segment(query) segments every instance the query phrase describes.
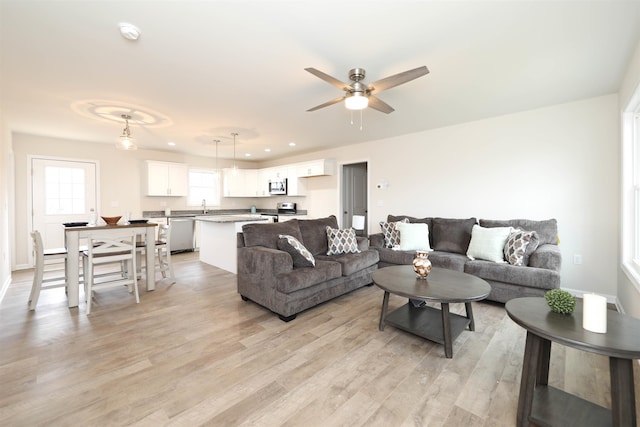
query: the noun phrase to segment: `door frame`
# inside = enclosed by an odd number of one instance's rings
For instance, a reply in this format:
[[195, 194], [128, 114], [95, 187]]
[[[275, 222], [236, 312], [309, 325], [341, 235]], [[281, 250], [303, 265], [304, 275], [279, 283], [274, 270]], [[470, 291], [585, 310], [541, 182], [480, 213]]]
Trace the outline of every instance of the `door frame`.
[[364, 159], [357, 159], [341, 162], [338, 164], [339, 182], [338, 200], [339, 212], [339, 216], [338, 220], [342, 227], [346, 227], [348, 225], [342, 223], [342, 219], [344, 216], [345, 207], [344, 202], [344, 196], [346, 192], [346, 181], [344, 171], [345, 166], [360, 164], [366, 164], [367, 171], [366, 184], [366, 195], [367, 199], [366, 206], [366, 212], [365, 229], [364, 231], [365, 235], [369, 235], [369, 229], [370, 195], [371, 181], [370, 166], [370, 159], [366, 158]]
[[[96, 159], [86, 159], [66, 157], [62, 157], [43, 155], [27, 154], [27, 195], [26, 200], [27, 208], [26, 212], [28, 217], [26, 234], [29, 238], [29, 233], [34, 230], [33, 195], [33, 160], [38, 159], [54, 161], [86, 163], [91, 163], [95, 164], [95, 187], [96, 206], [97, 212], [101, 212], [100, 183], [100, 161]], [[29, 265], [33, 265], [33, 247], [32, 239], [28, 238], [28, 252], [27, 256]]]

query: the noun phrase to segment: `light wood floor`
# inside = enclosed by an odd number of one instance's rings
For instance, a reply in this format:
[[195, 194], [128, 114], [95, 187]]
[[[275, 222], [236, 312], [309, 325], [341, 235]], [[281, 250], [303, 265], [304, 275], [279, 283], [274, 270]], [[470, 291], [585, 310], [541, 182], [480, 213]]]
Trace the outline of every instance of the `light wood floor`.
[[[476, 332], [464, 331], [454, 344], [454, 359], [445, 359], [443, 347], [387, 326], [382, 333], [377, 329], [383, 291], [369, 286], [300, 314], [293, 322], [285, 323], [266, 310], [250, 302], [243, 302], [237, 293], [234, 275], [199, 262], [195, 253], [173, 256], [177, 284], [158, 283], [155, 292], [141, 291], [140, 305], [123, 289], [106, 289], [97, 295], [89, 317], [83, 307], [68, 310], [63, 288], [43, 292], [36, 311], [28, 311], [27, 302], [32, 272], [17, 272], [0, 309], [0, 425], [7, 426], [131, 426], [233, 426], [238, 425], [271, 426], [514, 426], [525, 337], [525, 331], [510, 320], [501, 304], [475, 303]], [[604, 357], [553, 344], [550, 384], [610, 408], [608, 362]], [[404, 304], [406, 300], [391, 296], [390, 308]]]

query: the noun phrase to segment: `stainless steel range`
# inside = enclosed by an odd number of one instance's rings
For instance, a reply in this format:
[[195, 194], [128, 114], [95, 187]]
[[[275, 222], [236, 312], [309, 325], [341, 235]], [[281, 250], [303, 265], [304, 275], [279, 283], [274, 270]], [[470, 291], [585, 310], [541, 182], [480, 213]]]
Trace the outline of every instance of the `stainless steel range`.
[[277, 205], [277, 211], [279, 215], [295, 215], [297, 212], [296, 203], [292, 202], [278, 202]]

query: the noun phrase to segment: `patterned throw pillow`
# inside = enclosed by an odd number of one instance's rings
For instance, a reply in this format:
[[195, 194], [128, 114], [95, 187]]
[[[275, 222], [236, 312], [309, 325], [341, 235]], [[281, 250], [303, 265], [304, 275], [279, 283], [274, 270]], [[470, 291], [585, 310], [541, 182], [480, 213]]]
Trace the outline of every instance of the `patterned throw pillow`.
[[386, 222], [382, 221], [379, 223], [381, 227], [384, 238], [384, 246], [387, 248], [392, 248], [395, 246], [400, 245], [400, 233], [396, 226], [397, 222], [409, 223], [409, 219], [405, 218], [403, 220], [395, 222]]
[[315, 267], [315, 259], [314, 257], [301, 242], [294, 237], [289, 235], [280, 235], [277, 244], [278, 249], [288, 252], [292, 256], [294, 268], [297, 267]]
[[509, 236], [504, 247], [504, 254], [505, 258], [511, 265], [520, 266], [524, 265], [525, 259], [525, 255], [527, 248], [537, 232], [533, 231], [524, 231], [516, 228]]
[[351, 228], [347, 229], [334, 229], [328, 226], [327, 225], [326, 230], [328, 242], [328, 250], [327, 255], [335, 255], [349, 253], [359, 253], [358, 245], [355, 230]]

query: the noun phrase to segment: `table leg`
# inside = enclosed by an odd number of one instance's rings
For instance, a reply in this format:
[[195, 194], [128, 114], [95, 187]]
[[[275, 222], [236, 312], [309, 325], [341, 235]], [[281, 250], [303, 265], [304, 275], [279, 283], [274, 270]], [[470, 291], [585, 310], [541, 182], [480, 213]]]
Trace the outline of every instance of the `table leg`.
[[475, 324], [474, 319], [471, 302], [470, 302], [465, 303], [465, 304], [467, 316], [466, 316], [470, 321], [469, 326], [469, 330], [471, 331], [475, 331]]
[[151, 291], [155, 290], [155, 226], [151, 227], [145, 227], [145, 250], [146, 258], [145, 262], [146, 268], [146, 273], [145, 277], [146, 283], [146, 287], [147, 291]]
[[69, 231], [71, 232], [65, 232], [65, 244], [67, 251], [67, 255], [65, 265], [65, 273], [67, 285], [68, 299], [68, 308], [77, 307], [79, 304], [79, 232]]
[[450, 323], [449, 314], [449, 303], [441, 303], [442, 322], [445, 353], [446, 358], [453, 358], [452, 344], [452, 340]]
[[384, 326], [388, 307], [389, 295], [390, 295], [388, 291], [385, 291], [384, 294], [379, 324], [379, 330], [382, 331], [384, 330]]
[[633, 368], [631, 359], [624, 359], [613, 357], [609, 358], [610, 369], [611, 391], [613, 426], [637, 426], [635, 401], [634, 380]]
[[551, 341], [544, 339], [543, 338], [540, 344], [540, 353], [538, 359], [537, 371], [536, 378], [536, 385], [548, 385], [549, 369], [550, 361], [551, 345]]
[[519, 396], [517, 414], [517, 427], [528, 427], [530, 424], [529, 420], [532, 410], [535, 386], [539, 367], [542, 363], [540, 360], [544, 353], [543, 349], [546, 340], [528, 331], [527, 333], [523, 363]]

